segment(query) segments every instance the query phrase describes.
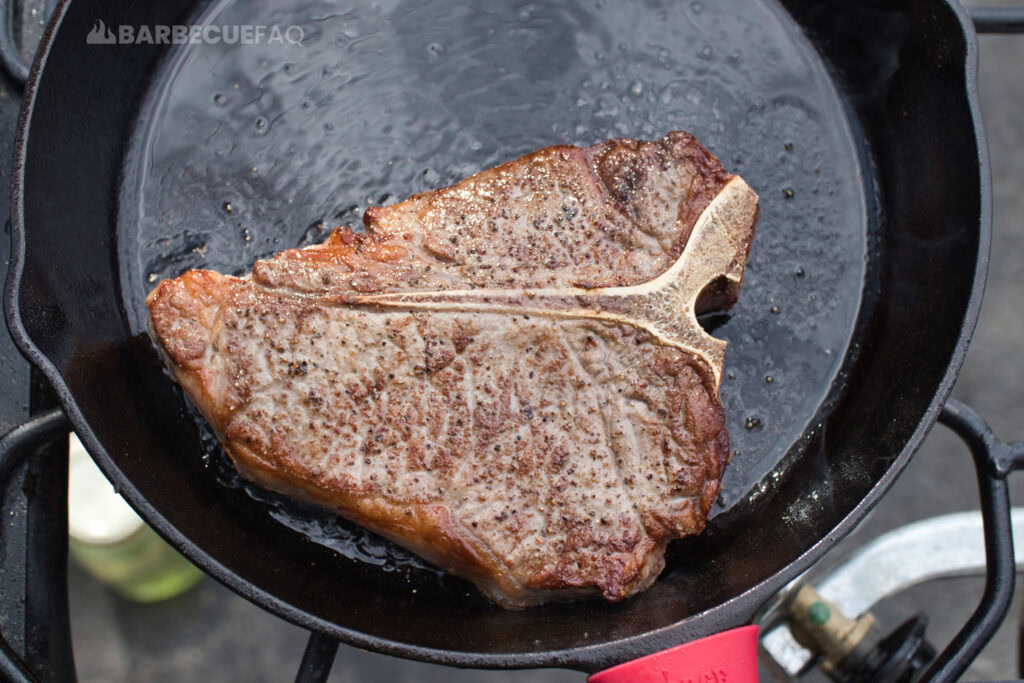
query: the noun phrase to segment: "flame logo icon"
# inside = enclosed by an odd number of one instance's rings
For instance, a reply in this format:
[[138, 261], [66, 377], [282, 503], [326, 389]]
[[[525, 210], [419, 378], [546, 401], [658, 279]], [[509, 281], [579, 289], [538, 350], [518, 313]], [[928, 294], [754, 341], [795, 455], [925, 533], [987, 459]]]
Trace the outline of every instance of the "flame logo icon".
[[86, 40], [87, 44], [102, 45], [109, 45], [116, 44], [116, 40], [113, 32], [110, 28], [106, 27], [102, 20], [97, 20], [92, 29], [87, 36]]

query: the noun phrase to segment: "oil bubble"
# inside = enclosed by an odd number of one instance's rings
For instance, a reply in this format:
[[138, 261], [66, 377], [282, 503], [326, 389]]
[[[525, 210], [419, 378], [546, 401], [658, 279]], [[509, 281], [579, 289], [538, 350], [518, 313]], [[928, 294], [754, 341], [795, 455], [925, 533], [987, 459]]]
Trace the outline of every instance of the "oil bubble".
[[427, 45], [427, 53], [428, 59], [436, 59], [445, 53], [445, 44], [438, 42], [434, 42]]

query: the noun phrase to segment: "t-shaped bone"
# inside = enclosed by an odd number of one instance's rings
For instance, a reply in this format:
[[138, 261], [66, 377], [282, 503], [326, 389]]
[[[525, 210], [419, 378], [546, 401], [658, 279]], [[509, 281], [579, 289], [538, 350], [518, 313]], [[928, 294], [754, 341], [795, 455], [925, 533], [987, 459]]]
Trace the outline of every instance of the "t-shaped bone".
[[560, 318], [605, 320], [629, 325], [648, 332], [660, 343], [678, 348], [707, 364], [714, 378], [716, 390], [720, 386], [726, 342], [707, 334], [696, 319], [697, 307], [709, 285], [713, 288], [704, 298], [721, 296], [733, 301], [740, 286], [758, 212], [758, 195], [738, 176], [734, 176], [699, 216], [679, 258], [661, 275], [641, 285], [588, 289], [576, 287], [544, 289], [483, 289], [373, 294], [345, 294], [338, 303], [416, 310], [500, 313]]

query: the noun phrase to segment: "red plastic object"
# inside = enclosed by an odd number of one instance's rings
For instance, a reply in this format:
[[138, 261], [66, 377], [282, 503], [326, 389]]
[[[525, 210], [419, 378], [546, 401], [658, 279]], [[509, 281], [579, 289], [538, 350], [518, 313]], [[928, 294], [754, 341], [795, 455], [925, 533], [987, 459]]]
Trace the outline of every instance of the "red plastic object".
[[758, 634], [758, 626], [745, 626], [710, 636], [627, 662], [594, 674], [588, 678], [588, 683], [757, 683], [758, 675], [756, 653]]

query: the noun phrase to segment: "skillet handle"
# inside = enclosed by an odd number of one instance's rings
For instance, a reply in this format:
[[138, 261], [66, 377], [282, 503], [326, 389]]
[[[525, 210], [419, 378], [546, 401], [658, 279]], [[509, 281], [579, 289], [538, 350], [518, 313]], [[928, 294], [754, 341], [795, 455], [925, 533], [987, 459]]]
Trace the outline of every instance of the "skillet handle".
[[0, 440], [0, 509], [3, 513], [3, 523], [0, 527], [0, 556], [4, 589], [20, 594], [24, 600], [0, 599], [0, 623], [15, 642], [10, 642], [0, 633], [0, 680], [23, 681], [60, 681], [75, 680], [68, 611], [66, 571], [67, 565], [67, 445], [54, 440], [70, 432], [69, 422], [61, 410], [56, 409], [39, 415], [14, 429]]
[[588, 678], [588, 683], [687, 683], [691, 682], [712, 683], [758, 683], [757, 654], [758, 626], [745, 626], [710, 636], [627, 662], [594, 674]]
[[1024, 32], [1024, 7], [974, 7], [967, 9], [978, 33], [1019, 33]]

